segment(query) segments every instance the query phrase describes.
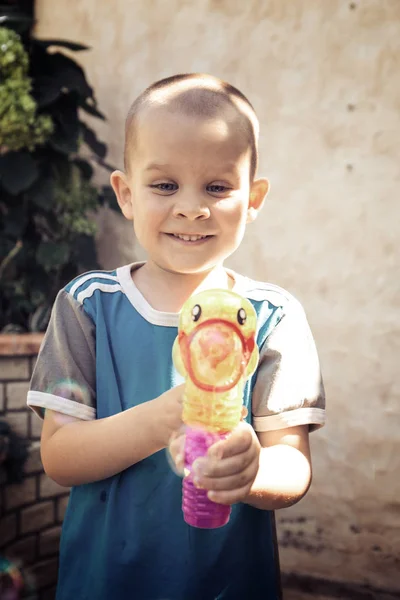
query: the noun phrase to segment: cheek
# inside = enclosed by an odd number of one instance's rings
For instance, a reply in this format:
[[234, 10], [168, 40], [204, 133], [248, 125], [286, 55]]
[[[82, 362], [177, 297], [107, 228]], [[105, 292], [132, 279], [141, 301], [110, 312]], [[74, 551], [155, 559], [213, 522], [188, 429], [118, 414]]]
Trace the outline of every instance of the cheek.
[[225, 202], [220, 202], [216, 207], [218, 214], [218, 219], [220, 219], [226, 229], [235, 229], [242, 230], [245, 226], [247, 218], [247, 204], [241, 199]]
[[133, 207], [135, 229], [139, 229], [143, 233], [151, 232], [161, 225], [166, 216], [166, 205], [161, 202], [156, 201], [150, 196], [146, 197], [146, 194], [142, 194]]

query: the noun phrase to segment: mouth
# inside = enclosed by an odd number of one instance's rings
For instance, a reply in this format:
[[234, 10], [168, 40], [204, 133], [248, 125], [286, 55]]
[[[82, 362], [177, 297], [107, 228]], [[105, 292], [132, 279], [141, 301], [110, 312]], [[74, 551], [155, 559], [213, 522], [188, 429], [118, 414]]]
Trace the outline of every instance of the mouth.
[[180, 241], [192, 243], [204, 241], [213, 237], [212, 235], [196, 234], [173, 233], [169, 233], [165, 234], [172, 238]]

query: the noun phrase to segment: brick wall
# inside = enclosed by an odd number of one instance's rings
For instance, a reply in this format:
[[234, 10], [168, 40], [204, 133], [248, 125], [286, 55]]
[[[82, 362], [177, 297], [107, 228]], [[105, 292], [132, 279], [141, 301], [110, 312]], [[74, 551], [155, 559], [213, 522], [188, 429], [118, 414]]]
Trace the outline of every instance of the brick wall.
[[41, 421], [26, 405], [26, 397], [33, 366], [41, 339], [41, 336], [19, 336], [18, 341], [12, 336], [0, 336], [0, 419], [8, 422], [14, 431], [29, 441], [29, 456], [26, 464], [23, 482], [19, 484], [7, 484], [2, 473], [0, 481], [0, 554], [17, 561], [27, 568], [39, 591], [39, 600], [54, 600], [57, 575], [59, 539], [63, 517], [68, 499], [68, 489], [60, 486], [48, 478], [43, 471], [40, 456], [40, 443]]

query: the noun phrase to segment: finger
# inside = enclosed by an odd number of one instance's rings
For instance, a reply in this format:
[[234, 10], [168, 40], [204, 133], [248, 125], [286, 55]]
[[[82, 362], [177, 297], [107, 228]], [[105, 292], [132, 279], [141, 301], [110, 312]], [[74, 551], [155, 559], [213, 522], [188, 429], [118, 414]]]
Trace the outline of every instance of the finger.
[[205, 457], [197, 459], [193, 464], [193, 470], [194, 476], [200, 479], [205, 477], [212, 478], [220, 478], [234, 475], [243, 471], [252, 463], [256, 462], [256, 452], [252, 447], [248, 451], [228, 458], [224, 458], [220, 460]]
[[234, 432], [225, 439], [218, 442], [210, 447], [208, 451], [208, 456], [211, 458], [221, 459], [231, 457], [246, 452], [253, 443], [253, 436], [254, 434], [249, 426], [243, 423], [244, 427], [238, 426]]
[[231, 491], [243, 488], [248, 485], [252, 485], [257, 474], [257, 466], [252, 462], [245, 470], [235, 473], [234, 475], [216, 478], [208, 477], [194, 477], [194, 486], [211, 491]]
[[167, 450], [167, 455], [168, 461], [171, 467], [175, 473], [181, 476], [184, 474], [184, 458], [185, 436], [185, 429], [181, 428], [171, 436], [169, 444]]
[[249, 493], [250, 489], [249, 485], [240, 488], [235, 490], [225, 491], [209, 491], [207, 495], [209, 499], [216, 503], [220, 504], [229, 505], [235, 504], [242, 501], [246, 498]]
[[171, 441], [168, 448], [171, 455], [174, 460], [175, 460], [178, 455], [180, 455], [184, 454], [184, 449], [185, 439], [183, 435], [181, 438], [176, 438], [175, 440]]
[[248, 410], [244, 405], [242, 408], [241, 420], [243, 420], [241, 421], [245, 420], [248, 414]]
[[172, 455], [168, 448], [167, 451], [167, 459], [169, 464], [171, 468], [175, 473], [177, 475], [183, 477], [185, 473], [185, 462], [183, 453], [176, 453]]
[[185, 429], [181, 429], [177, 432], [176, 432], [171, 436], [168, 448], [173, 456], [178, 453], [183, 453], [184, 451], [185, 439]]

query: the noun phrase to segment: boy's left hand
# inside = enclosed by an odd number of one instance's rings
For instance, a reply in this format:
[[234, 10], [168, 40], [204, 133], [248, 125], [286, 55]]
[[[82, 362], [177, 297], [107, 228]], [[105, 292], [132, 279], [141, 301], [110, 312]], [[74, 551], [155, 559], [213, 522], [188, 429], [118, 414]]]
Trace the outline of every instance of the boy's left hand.
[[226, 439], [218, 442], [210, 447], [206, 457], [198, 458], [193, 464], [193, 472], [194, 482], [197, 487], [209, 490], [208, 497], [215, 502], [229, 505], [246, 500], [258, 472], [260, 451], [261, 447], [255, 431], [248, 423], [242, 421], [230, 434]]

